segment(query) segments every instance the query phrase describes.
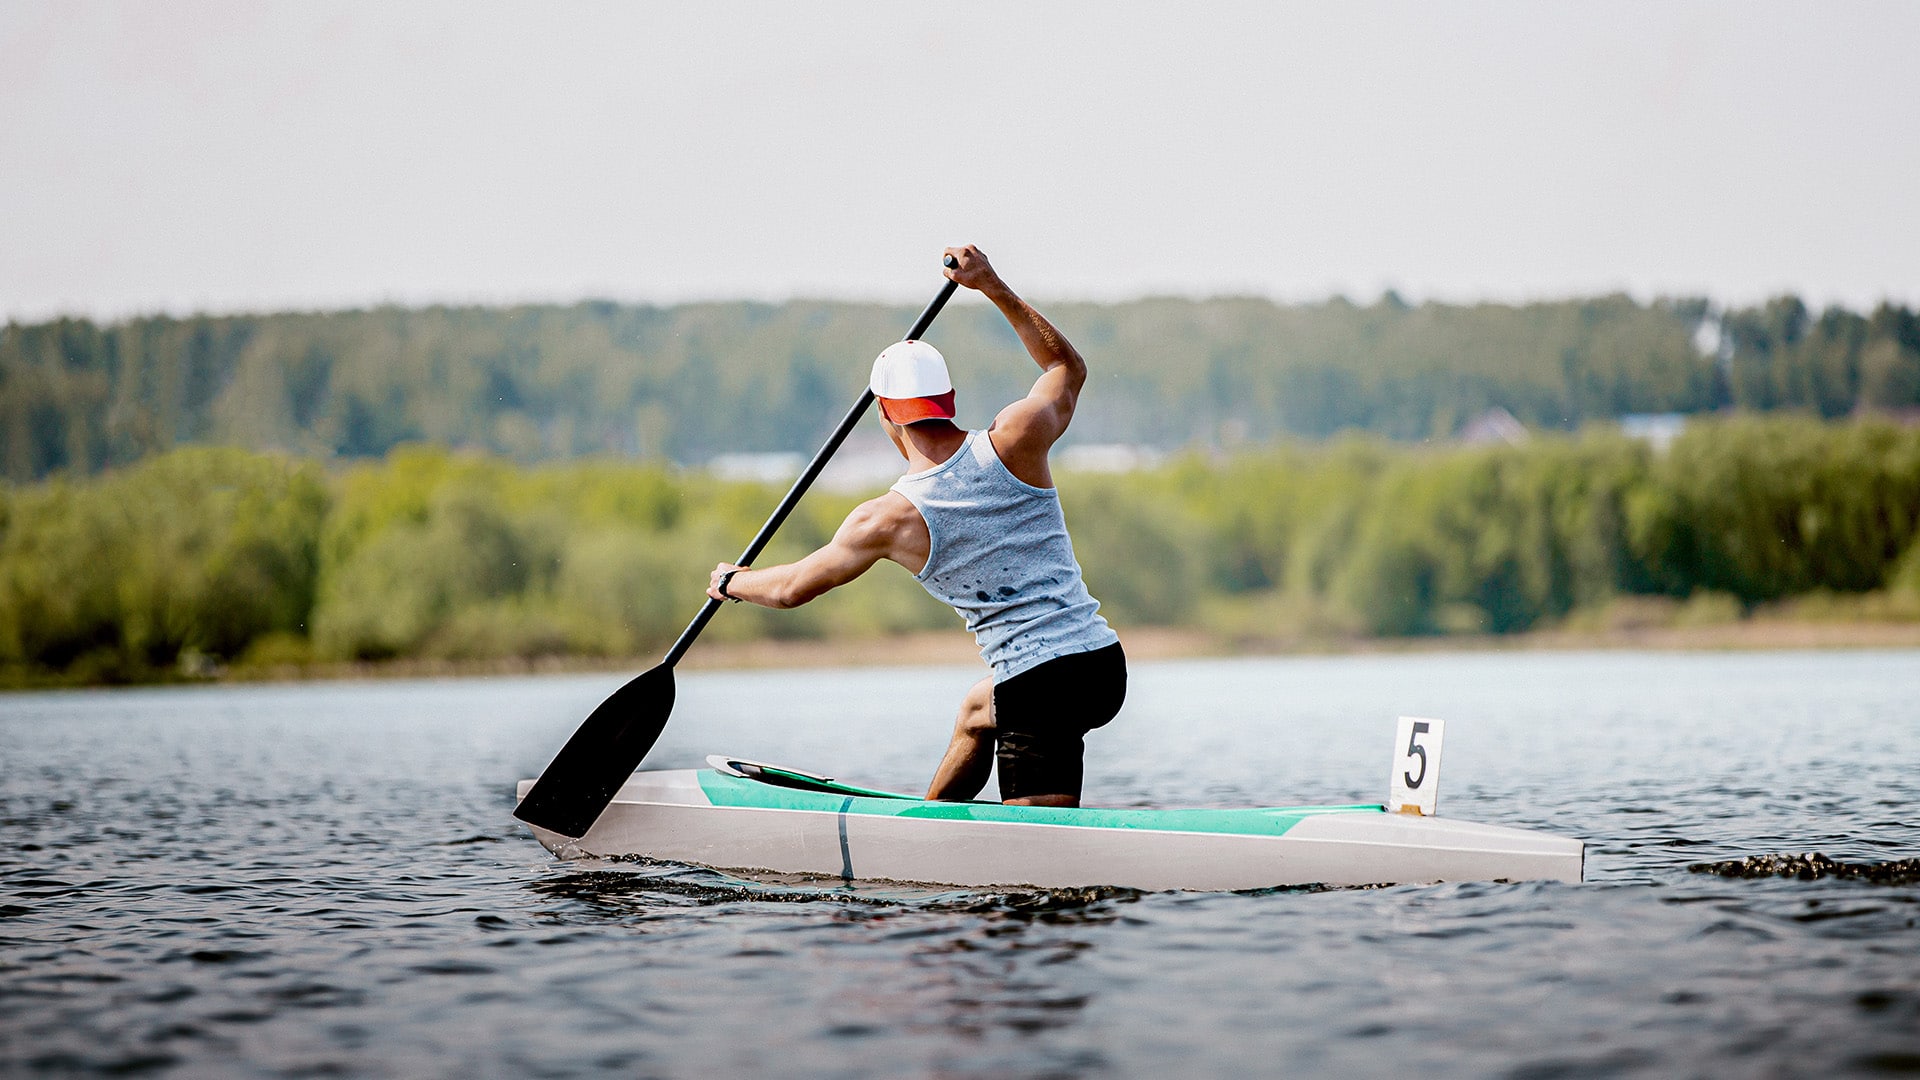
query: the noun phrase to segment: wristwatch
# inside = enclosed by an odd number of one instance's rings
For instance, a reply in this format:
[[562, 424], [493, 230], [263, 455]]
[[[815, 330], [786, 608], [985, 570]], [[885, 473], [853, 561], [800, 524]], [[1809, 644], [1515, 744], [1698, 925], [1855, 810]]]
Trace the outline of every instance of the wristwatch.
[[731, 579], [746, 567], [740, 567], [726, 572], [720, 578], [717, 589], [721, 596], [725, 597], [729, 600], [738, 603], [741, 598], [732, 595], [728, 589]]

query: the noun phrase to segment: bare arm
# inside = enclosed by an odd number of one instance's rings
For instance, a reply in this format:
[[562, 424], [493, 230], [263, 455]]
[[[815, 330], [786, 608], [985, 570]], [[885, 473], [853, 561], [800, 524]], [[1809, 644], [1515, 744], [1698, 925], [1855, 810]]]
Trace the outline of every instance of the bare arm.
[[[830, 542], [797, 562], [761, 569], [748, 569], [721, 562], [711, 574], [708, 595], [717, 599], [735, 599], [777, 609], [795, 608], [859, 577], [883, 558], [907, 563], [916, 549], [922, 566], [929, 546], [924, 522], [903, 497], [890, 493], [856, 507], [843, 522]], [[719, 591], [721, 578], [732, 571], [725, 597]]]
[[1026, 397], [1004, 408], [992, 426], [995, 447], [1009, 467], [1023, 480], [1045, 486], [1051, 483], [1046, 463], [1047, 452], [1068, 428], [1087, 377], [1087, 364], [1077, 351], [1049, 321], [1001, 280], [982, 252], [971, 245], [947, 249], [959, 265], [946, 271], [948, 277], [982, 293], [1001, 311], [1043, 372]]

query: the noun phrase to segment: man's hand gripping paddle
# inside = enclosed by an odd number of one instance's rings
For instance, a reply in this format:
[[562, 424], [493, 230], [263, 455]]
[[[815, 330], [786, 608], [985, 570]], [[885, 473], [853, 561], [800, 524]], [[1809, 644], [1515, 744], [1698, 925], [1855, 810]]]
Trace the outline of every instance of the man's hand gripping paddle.
[[[657, 666], [630, 680], [593, 711], [558, 753], [513, 814], [534, 826], [576, 839], [585, 834], [654, 745], [669, 719], [675, 698], [674, 667], [721, 606], [721, 601], [710, 598]], [[867, 388], [799, 478], [735, 564], [750, 566], [855, 426], [861, 422], [876, 396]], [[920, 339], [954, 292], [957, 283], [949, 279], [915, 322], [905, 338]], [[950, 255], [943, 262], [951, 269], [958, 265]]]

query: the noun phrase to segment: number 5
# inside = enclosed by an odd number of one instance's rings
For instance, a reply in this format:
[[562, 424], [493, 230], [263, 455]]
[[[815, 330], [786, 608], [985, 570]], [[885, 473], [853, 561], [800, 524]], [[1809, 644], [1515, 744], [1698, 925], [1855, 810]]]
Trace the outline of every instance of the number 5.
[[1441, 778], [1442, 752], [1445, 727], [1442, 720], [1401, 716], [1398, 721], [1389, 780], [1388, 810], [1430, 816], [1435, 813]]
[[1427, 721], [1415, 721], [1412, 725], [1405, 757], [1411, 758], [1417, 754], [1420, 760], [1418, 776], [1409, 771], [1405, 775], [1405, 782], [1409, 789], [1419, 789], [1426, 778], [1428, 768], [1428, 757], [1426, 748], [1418, 743], [1419, 736], [1427, 733], [1431, 729]]

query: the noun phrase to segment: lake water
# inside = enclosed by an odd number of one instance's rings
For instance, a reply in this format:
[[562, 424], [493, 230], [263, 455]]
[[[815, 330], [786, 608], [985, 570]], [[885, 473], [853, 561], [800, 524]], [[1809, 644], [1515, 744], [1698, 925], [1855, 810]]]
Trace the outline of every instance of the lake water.
[[[1087, 802], [1121, 807], [1380, 801], [1397, 714], [1447, 719], [1441, 814], [1550, 830], [1589, 840], [1587, 884], [1474, 884], [1261, 894], [940, 893], [870, 884], [820, 892], [748, 884], [695, 868], [555, 862], [509, 815], [514, 780], [534, 774], [620, 676], [111, 691], [0, 697], [0, 1075], [355, 1076], [1232, 1076], [1254, 1074], [1444, 1077], [1880, 1075], [1920, 1071], [1920, 888], [1835, 880], [1729, 879], [1688, 872], [1688, 863], [1808, 849], [1859, 862], [1920, 855], [1920, 652], [1712, 654], [1439, 654], [1135, 664], [1129, 707], [1090, 742]], [[693, 765], [711, 751], [768, 759], [889, 788], [924, 786], [972, 670], [682, 673], [675, 715], [649, 765]]]

